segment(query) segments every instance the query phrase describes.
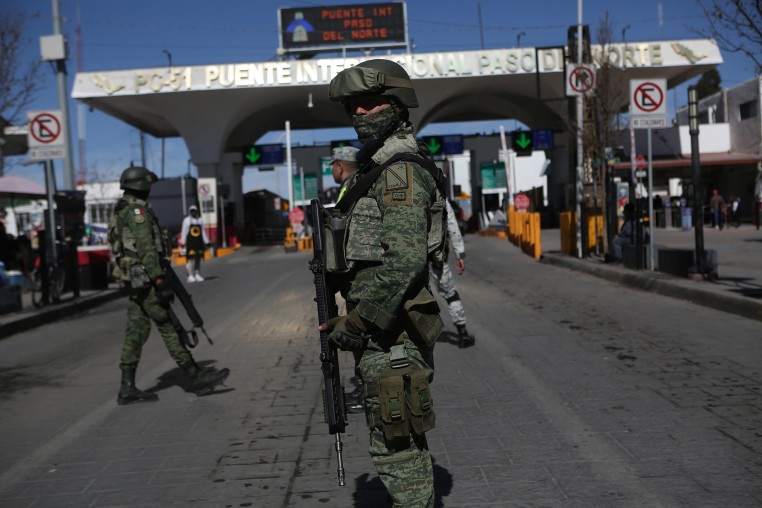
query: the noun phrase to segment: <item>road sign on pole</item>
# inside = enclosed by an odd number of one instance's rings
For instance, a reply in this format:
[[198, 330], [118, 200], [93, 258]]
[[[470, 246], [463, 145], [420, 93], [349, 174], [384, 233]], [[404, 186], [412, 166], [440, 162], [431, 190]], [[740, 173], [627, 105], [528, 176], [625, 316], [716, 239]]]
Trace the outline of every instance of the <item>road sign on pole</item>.
[[646, 168], [647, 164], [647, 162], [644, 156], [642, 155], [637, 155], [636, 160], [636, 167], [638, 170], [642, 170]]
[[666, 79], [651, 79], [649, 80], [630, 80], [631, 127], [635, 128], [662, 128], [667, 126], [667, 88]]
[[29, 149], [29, 156], [31, 160], [38, 160], [61, 159], [66, 157], [66, 148], [64, 132], [65, 126], [61, 110], [52, 110], [50, 111], [31, 111], [27, 113], [28, 120], [29, 124], [27, 141]]
[[589, 64], [582, 65], [576, 64], [567, 64], [566, 96], [577, 96], [586, 95], [592, 92], [595, 87], [595, 69]]

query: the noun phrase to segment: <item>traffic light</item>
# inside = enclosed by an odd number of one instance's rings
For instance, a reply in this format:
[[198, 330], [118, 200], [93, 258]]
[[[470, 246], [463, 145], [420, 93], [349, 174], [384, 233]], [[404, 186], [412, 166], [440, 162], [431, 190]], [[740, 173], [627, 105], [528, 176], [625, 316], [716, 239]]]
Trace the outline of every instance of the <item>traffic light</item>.
[[428, 149], [432, 156], [437, 156], [443, 153], [444, 144], [444, 140], [443, 136], [436, 135], [432, 136], [428, 136], [424, 137], [421, 141], [424, 146]]
[[518, 130], [511, 133], [511, 138], [512, 148], [518, 156], [528, 156], [532, 154], [533, 148], [533, 131]]

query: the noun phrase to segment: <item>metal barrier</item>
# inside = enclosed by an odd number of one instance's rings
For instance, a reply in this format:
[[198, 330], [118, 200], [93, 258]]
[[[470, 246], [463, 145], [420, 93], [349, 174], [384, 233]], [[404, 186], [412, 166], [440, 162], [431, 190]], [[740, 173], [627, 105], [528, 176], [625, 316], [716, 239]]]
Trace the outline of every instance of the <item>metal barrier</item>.
[[[576, 242], [576, 212], [561, 212], [559, 221], [561, 240], [561, 251], [566, 254], [577, 257]], [[586, 251], [589, 252], [595, 249], [596, 241], [602, 244], [603, 226], [603, 218], [601, 214], [586, 215], [587, 235], [587, 240]], [[598, 237], [596, 240], [596, 232]]]
[[539, 260], [542, 252], [541, 239], [540, 212], [517, 212], [512, 205], [508, 210], [508, 240], [520, 247], [523, 252]]

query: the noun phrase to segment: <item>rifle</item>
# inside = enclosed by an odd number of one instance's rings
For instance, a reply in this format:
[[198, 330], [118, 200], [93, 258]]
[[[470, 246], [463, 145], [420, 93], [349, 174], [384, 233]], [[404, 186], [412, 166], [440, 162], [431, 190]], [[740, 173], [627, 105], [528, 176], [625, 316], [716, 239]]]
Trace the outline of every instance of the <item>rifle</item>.
[[[328, 340], [329, 335], [328, 331], [320, 331], [320, 359], [324, 382], [323, 402], [325, 421], [328, 425], [329, 434], [335, 434], [336, 438], [335, 447], [337, 453], [338, 463], [337, 472], [340, 486], [345, 486], [345, 476], [343, 464], [341, 433], [345, 431], [347, 422], [344, 392], [340, 377], [338, 351]], [[324, 208], [317, 199], [312, 199], [311, 206], [314, 257], [309, 263], [309, 268], [314, 275], [314, 280], [319, 323], [321, 324], [338, 315], [338, 308], [335, 301], [335, 292], [330, 289], [327, 283], [325, 254], [324, 249]]]
[[174, 271], [168, 259], [164, 258], [159, 262], [162, 268], [167, 282], [185, 310], [193, 325], [193, 328], [186, 330], [170, 305], [168, 309], [170, 320], [180, 336], [181, 339], [188, 347], [193, 348], [198, 344], [198, 335], [195, 329], [200, 329], [207, 339], [209, 343], [213, 345], [213, 342], [204, 328], [204, 322], [193, 303], [192, 298]]

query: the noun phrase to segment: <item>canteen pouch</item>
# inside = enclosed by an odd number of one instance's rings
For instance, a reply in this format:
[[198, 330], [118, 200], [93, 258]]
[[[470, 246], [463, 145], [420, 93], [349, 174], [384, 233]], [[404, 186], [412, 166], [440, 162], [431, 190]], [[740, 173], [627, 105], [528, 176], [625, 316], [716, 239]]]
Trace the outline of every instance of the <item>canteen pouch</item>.
[[379, 398], [381, 425], [386, 440], [390, 441], [408, 437], [410, 432], [407, 411], [405, 384], [402, 373], [389, 370], [386, 370], [379, 379]]
[[440, 316], [440, 308], [433, 296], [426, 287], [422, 287], [416, 296], [412, 299], [406, 301], [403, 307], [404, 312], [405, 330], [413, 342], [417, 344], [424, 344], [429, 348], [433, 347], [445, 326]]
[[326, 270], [330, 273], [346, 273], [348, 269], [346, 260], [345, 245], [347, 221], [345, 217], [332, 217], [327, 214], [326, 221], [326, 225], [324, 233], [324, 243], [326, 263]]
[[417, 369], [404, 376], [407, 400], [407, 405], [410, 418], [410, 424], [415, 434], [421, 435], [427, 431], [435, 428], [435, 414], [433, 410], [433, 402], [430, 391], [427, 370], [423, 369]]

